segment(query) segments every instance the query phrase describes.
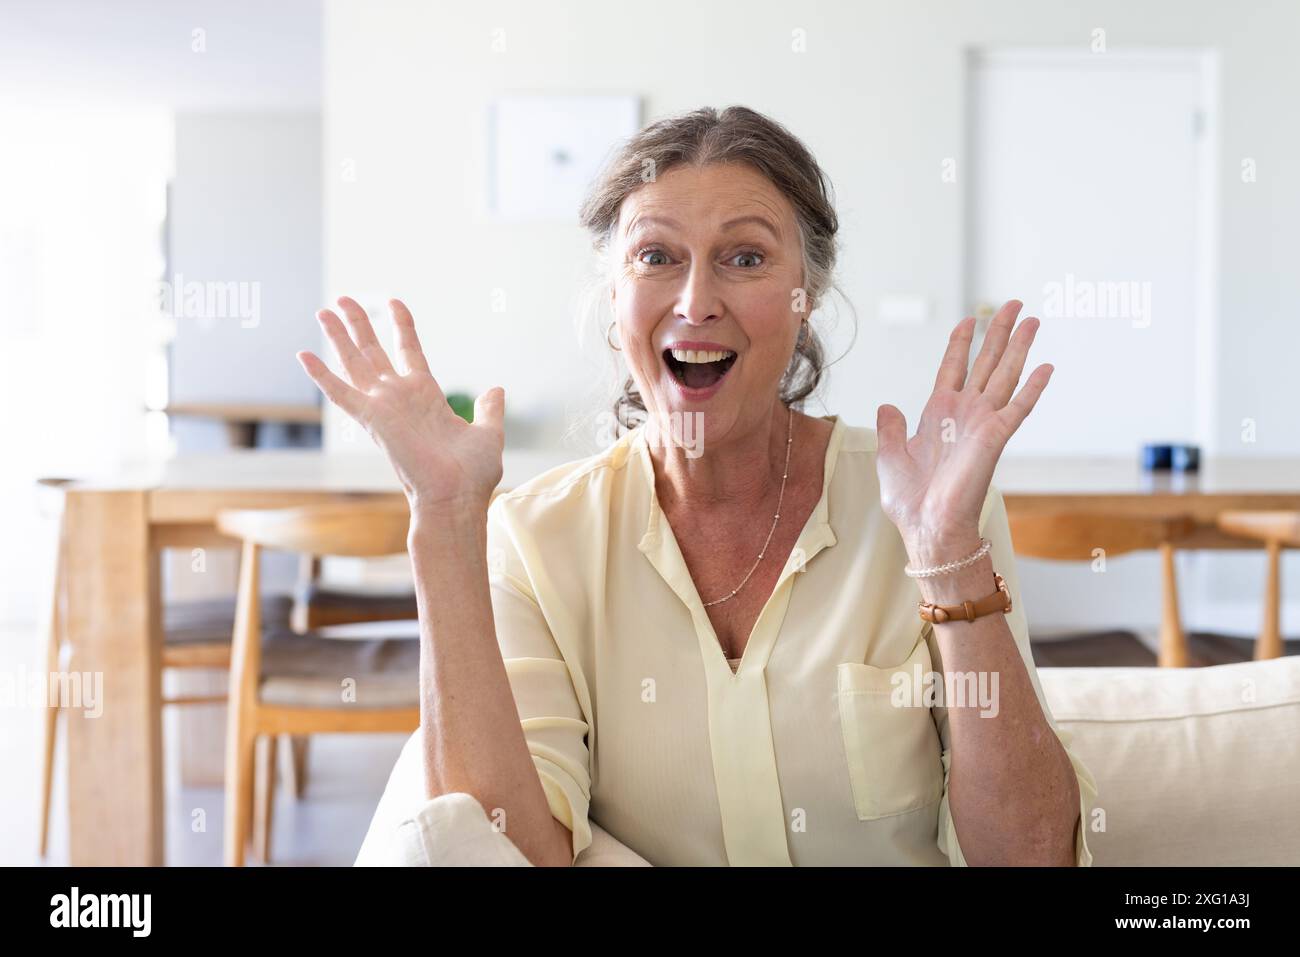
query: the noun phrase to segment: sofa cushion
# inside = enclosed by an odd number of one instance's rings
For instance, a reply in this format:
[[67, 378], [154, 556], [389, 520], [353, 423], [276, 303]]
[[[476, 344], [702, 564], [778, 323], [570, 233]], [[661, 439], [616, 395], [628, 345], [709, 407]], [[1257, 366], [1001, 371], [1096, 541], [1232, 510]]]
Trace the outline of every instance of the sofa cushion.
[[[422, 733], [418, 728], [408, 739], [394, 767], [355, 862], [355, 866], [527, 866], [531, 864], [502, 831], [497, 831], [480, 802], [467, 792], [454, 792], [430, 799], [425, 796], [422, 744]], [[592, 822], [592, 843], [578, 855], [574, 866], [650, 866], [642, 857]]]
[[1099, 794], [1087, 837], [1096, 866], [1159, 865], [1300, 865], [1300, 696], [1300, 656], [1199, 668], [1039, 668], [1038, 674], [1055, 723], [1072, 734], [1072, 749], [1095, 776]]

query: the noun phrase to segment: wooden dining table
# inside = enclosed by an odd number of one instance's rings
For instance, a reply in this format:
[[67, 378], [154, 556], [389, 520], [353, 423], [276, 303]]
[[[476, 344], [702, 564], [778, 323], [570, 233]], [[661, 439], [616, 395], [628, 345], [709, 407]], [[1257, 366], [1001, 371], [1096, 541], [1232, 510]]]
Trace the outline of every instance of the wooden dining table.
[[[167, 548], [231, 547], [235, 544], [215, 531], [215, 515], [227, 508], [276, 508], [359, 499], [400, 498], [401, 490], [391, 467], [378, 455], [295, 450], [243, 451], [186, 455], [74, 483], [67, 488], [64, 513], [67, 638], [72, 649], [68, 670], [103, 675], [103, 705], [97, 717], [73, 711], [67, 723], [69, 854], [72, 865], [160, 865], [164, 863], [164, 801], [160, 678], [162, 602], [160, 554]], [[994, 478], [1009, 511], [1104, 511], [1114, 514], [1191, 516], [1197, 527], [1180, 548], [1238, 548], [1255, 546], [1220, 533], [1214, 524], [1220, 511], [1251, 508], [1300, 510], [1300, 459], [1205, 457], [1199, 474], [1144, 473], [1134, 460], [1071, 457], [1004, 457]], [[509, 488], [546, 469], [581, 456], [558, 450], [507, 451], [502, 487]]]

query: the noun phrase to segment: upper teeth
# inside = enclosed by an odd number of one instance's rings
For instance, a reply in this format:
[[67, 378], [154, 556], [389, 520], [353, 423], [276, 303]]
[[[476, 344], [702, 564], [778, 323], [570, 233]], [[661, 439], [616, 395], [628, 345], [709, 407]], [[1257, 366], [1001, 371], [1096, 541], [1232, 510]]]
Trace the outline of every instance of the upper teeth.
[[671, 354], [676, 361], [688, 363], [707, 363], [719, 361], [735, 354], [730, 351], [693, 350], [671, 349]]

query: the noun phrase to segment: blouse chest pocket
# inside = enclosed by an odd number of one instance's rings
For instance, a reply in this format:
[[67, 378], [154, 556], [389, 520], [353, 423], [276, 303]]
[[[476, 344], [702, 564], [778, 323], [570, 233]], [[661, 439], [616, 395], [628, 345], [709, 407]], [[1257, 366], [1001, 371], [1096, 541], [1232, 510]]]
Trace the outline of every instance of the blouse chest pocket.
[[[916, 684], [918, 669], [923, 682], [931, 669], [928, 645], [922, 635], [904, 663], [887, 669], [854, 662], [837, 665], [837, 695], [842, 735], [856, 812], [859, 820], [872, 820], [926, 807], [940, 800], [943, 790], [943, 771], [940, 740], [929, 707], [925, 706], [924, 684]], [[900, 701], [893, 700], [897, 688]]]

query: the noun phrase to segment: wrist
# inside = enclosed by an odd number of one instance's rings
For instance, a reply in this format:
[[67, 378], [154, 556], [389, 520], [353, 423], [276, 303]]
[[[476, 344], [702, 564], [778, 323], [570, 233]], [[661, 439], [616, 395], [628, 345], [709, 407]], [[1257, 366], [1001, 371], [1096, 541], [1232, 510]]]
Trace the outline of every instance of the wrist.
[[984, 597], [996, 590], [995, 573], [991, 552], [970, 565], [955, 571], [928, 578], [915, 579], [920, 595], [920, 600], [928, 604], [956, 606], [967, 600], [974, 601]]
[[903, 536], [909, 567], [918, 570], [961, 560], [975, 553], [982, 546], [982, 537], [977, 527], [954, 527], [942, 529], [924, 529], [912, 530]]
[[493, 496], [491, 492], [484, 494], [473, 492], [434, 495], [408, 488], [405, 492], [413, 522], [419, 519], [425, 519], [432, 523], [441, 524], [463, 518], [475, 518], [484, 516]]
[[410, 520], [408, 540], [412, 542], [426, 542], [446, 539], [457, 540], [473, 539], [478, 540], [486, 535], [487, 503], [467, 502], [446, 502], [418, 504], [412, 499], [410, 510]]

